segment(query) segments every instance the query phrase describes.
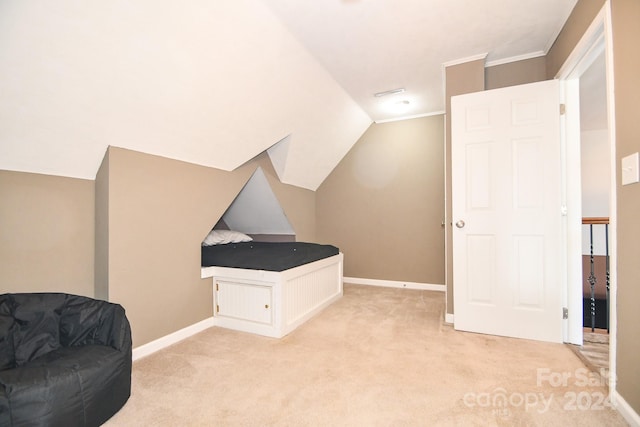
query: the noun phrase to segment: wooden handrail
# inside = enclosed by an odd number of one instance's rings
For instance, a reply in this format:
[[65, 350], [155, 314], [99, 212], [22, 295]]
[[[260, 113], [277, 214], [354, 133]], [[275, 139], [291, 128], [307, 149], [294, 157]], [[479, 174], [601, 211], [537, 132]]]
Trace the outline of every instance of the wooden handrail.
[[609, 224], [609, 217], [583, 217], [582, 220], [582, 224]]

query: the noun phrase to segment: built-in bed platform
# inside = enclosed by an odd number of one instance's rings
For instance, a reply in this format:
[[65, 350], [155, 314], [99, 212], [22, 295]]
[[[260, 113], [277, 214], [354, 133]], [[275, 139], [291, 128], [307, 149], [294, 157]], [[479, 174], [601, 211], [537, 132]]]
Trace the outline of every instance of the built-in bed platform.
[[278, 338], [285, 336], [342, 296], [343, 290], [343, 254], [334, 246], [300, 242], [244, 242], [202, 247], [202, 278], [212, 278], [213, 290], [214, 324], [218, 326]]

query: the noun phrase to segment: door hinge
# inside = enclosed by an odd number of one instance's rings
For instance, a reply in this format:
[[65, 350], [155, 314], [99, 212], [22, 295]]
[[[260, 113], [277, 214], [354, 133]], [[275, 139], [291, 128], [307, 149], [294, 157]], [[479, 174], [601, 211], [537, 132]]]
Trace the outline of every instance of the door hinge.
[[560, 104], [560, 115], [564, 115], [566, 112], [566, 104]]
[[216, 285], [216, 291], [219, 291], [219, 286], [217, 282]]
[[216, 305], [216, 313], [219, 313], [220, 309], [219, 311], [219, 305]]
[[568, 319], [568, 309], [567, 307], [563, 307], [563, 319]]

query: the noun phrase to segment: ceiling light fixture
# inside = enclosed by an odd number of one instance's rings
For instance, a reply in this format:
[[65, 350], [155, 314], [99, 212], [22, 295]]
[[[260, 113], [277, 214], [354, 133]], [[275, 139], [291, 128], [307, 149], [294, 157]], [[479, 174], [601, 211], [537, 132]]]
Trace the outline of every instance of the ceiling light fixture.
[[398, 88], [396, 89], [389, 90], [387, 91], [379, 92], [374, 94], [375, 97], [381, 97], [383, 96], [396, 94], [405, 92], [405, 88]]
[[411, 110], [413, 106], [411, 101], [408, 99], [400, 99], [398, 100], [394, 99], [390, 99], [389, 101], [384, 103], [382, 107], [385, 112], [391, 114], [395, 116], [406, 113]]
[[390, 110], [394, 113], [398, 114], [399, 113], [405, 113], [411, 108], [410, 101], [405, 99], [403, 100], [397, 101], [390, 105]]

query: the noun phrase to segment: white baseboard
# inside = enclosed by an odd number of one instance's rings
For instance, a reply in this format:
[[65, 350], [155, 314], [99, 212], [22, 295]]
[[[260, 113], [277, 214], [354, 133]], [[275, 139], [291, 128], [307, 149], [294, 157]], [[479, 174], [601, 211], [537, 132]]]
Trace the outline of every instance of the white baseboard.
[[364, 285], [398, 288], [434, 291], [445, 292], [446, 288], [445, 285], [439, 284], [430, 284], [413, 282], [395, 281], [373, 279], [369, 279], [348, 277], [344, 277], [343, 280], [346, 283]]
[[445, 313], [445, 323], [448, 323], [453, 324], [454, 322], [454, 314], [449, 313]]
[[133, 361], [140, 359], [185, 339], [202, 331], [214, 326], [213, 316], [211, 317], [162, 337], [146, 344], [140, 346], [133, 349], [132, 356]]
[[613, 402], [616, 409], [632, 427], [640, 427], [640, 416], [626, 401], [615, 389], [612, 393], [613, 395]]

